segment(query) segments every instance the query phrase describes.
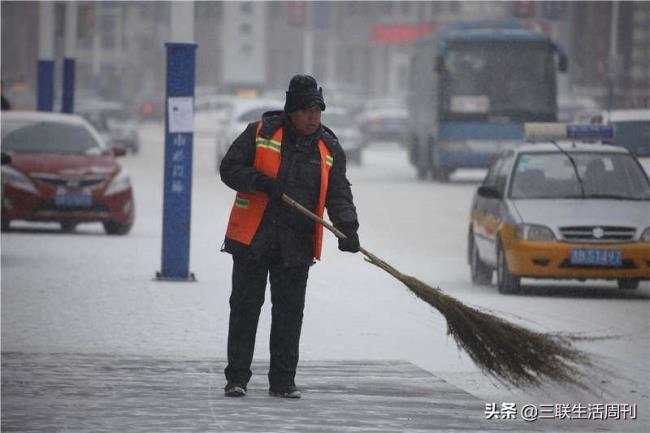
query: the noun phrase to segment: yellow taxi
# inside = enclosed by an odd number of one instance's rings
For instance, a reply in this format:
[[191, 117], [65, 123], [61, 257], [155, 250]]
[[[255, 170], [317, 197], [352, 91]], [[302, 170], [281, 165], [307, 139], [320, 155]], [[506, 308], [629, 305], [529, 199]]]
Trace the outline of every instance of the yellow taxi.
[[650, 181], [639, 161], [626, 149], [616, 146], [578, 142], [584, 139], [612, 138], [612, 127], [598, 125], [526, 124], [526, 137], [532, 142], [504, 152], [492, 164], [484, 180], [474, 195], [471, 208], [468, 241], [468, 257], [472, 281], [477, 284], [490, 284], [495, 269], [499, 293], [513, 293], [520, 291], [521, 277], [571, 279], [603, 279], [616, 280], [620, 289], [636, 289], [640, 280], [650, 279]]

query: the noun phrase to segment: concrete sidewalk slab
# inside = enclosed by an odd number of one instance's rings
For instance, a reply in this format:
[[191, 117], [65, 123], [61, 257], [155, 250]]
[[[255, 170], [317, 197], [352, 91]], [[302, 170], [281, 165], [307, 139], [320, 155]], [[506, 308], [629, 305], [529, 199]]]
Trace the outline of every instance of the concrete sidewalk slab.
[[308, 361], [300, 363], [297, 382], [303, 393], [303, 399], [291, 400], [269, 397], [266, 376], [267, 362], [261, 361], [254, 364], [248, 395], [243, 398], [223, 397], [223, 360], [188, 360], [112, 355], [2, 353], [2, 431], [35, 432], [210, 432], [214, 431], [237, 432], [455, 432], [530, 431], [532, 426], [521, 421], [497, 421], [485, 419], [485, 403], [406, 361]]

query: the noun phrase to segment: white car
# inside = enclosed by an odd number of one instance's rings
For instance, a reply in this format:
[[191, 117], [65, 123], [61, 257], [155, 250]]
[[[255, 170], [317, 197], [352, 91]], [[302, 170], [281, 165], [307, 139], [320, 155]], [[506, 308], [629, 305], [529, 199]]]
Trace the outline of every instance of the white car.
[[205, 95], [197, 96], [195, 104], [194, 121], [194, 136], [196, 140], [203, 140], [211, 144], [217, 135], [222, 131], [239, 97], [233, 95], [219, 94]]
[[357, 116], [356, 121], [365, 137], [365, 141], [364, 146], [370, 144], [374, 141], [394, 141], [403, 144], [409, 118], [408, 111], [405, 106], [403, 101], [399, 99], [379, 99], [368, 101], [365, 105], [363, 111]]
[[234, 101], [231, 109], [219, 132], [216, 137], [216, 171], [218, 172], [221, 161], [233, 142], [245, 129], [248, 124], [255, 121], [261, 120], [262, 114], [269, 111], [283, 110], [284, 105], [284, 101], [273, 99], [247, 98], [241, 98]]
[[619, 146], [549, 141], [524, 145], [504, 152], [491, 166], [485, 179], [477, 191], [472, 202], [468, 238], [468, 258], [473, 282], [483, 285], [491, 283], [493, 271], [497, 270], [497, 285], [500, 293], [514, 293], [520, 290], [520, 278], [585, 279], [615, 279], [621, 289], [635, 289], [641, 280], [650, 280], [650, 181], [636, 158], [627, 150]]
[[589, 97], [570, 94], [560, 94], [558, 97], [558, 121], [565, 122], [577, 121], [576, 117], [583, 113], [591, 112], [594, 113], [600, 111], [600, 108], [595, 100]]
[[322, 115], [321, 120], [322, 124], [331, 129], [337, 137], [346, 155], [346, 159], [356, 165], [361, 165], [361, 156], [363, 145], [363, 135], [356, 124], [350, 111], [344, 108], [332, 106], [328, 105]]
[[114, 101], [94, 100], [84, 100], [79, 104], [75, 111], [82, 116], [94, 126], [109, 146], [121, 145], [128, 149], [132, 153], [137, 154], [140, 147], [138, 129], [139, 127], [135, 113], [131, 112], [128, 106], [121, 102]]

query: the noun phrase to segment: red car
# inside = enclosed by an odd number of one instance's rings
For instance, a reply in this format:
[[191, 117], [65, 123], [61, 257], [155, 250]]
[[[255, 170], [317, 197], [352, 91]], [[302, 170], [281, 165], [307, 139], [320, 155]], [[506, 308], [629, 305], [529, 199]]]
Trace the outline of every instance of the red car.
[[120, 147], [109, 149], [99, 135], [87, 121], [76, 115], [35, 112], [6, 112], [2, 113], [2, 152], [11, 156], [11, 164], [2, 166], [2, 231], [8, 230], [13, 220], [60, 222], [63, 231], [72, 231], [79, 222], [101, 222], [107, 234], [127, 234], [133, 225], [135, 212], [133, 193], [130, 179], [126, 171], [115, 161], [114, 156], [123, 156], [127, 151]]

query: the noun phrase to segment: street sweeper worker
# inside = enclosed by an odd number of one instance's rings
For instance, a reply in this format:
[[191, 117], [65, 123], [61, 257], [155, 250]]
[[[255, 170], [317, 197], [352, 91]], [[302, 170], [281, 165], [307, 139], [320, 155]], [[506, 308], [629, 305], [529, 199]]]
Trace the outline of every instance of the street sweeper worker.
[[346, 156], [335, 134], [320, 122], [321, 112], [326, 109], [322, 91], [313, 76], [297, 75], [290, 80], [284, 110], [264, 113], [261, 120], [249, 124], [239, 137], [235, 139], [220, 165], [221, 180], [237, 192], [230, 216], [222, 250], [233, 256], [232, 285], [228, 340], [228, 364], [225, 370], [226, 381], [225, 396], [244, 397], [251, 374], [251, 365], [260, 310], [264, 301], [267, 278], [270, 282], [272, 313], [270, 342], [269, 393], [274, 396], [299, 399], [300, 393], [295, 383], [306, 288], [309, 269], [321, 255], [323, 228], [282, 201], [283, 192], [321, 217], [326, 209], [333, 224], [347, 236], [338, 243], [339, 250], [355, 253], [359, 251], [358, 220], [349, 181], [346, 176]]

